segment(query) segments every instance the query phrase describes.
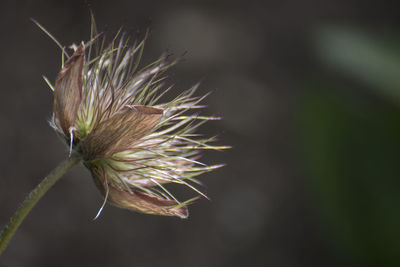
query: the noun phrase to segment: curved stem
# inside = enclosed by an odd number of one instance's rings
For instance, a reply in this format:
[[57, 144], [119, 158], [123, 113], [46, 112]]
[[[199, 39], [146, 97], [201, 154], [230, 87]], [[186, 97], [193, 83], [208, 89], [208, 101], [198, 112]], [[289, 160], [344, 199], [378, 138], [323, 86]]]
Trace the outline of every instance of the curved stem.
[[0, 256], [5, 249], [18, 228], [30, 211], [47, 191], [66, 173], [74, 166], [80, 162], [81, 158], [77, 155], [73, 155], [67, 159], [62, 162], [46, 177], [42, 181], [26, 198], [22, 204], [18, 209], [0, 234]]

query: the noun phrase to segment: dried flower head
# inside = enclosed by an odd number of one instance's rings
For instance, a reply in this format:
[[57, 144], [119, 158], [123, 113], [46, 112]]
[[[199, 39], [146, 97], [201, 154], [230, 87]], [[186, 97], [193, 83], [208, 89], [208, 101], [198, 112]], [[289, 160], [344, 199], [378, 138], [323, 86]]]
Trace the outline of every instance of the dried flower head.
[[177, 61], [168, 62], [168, 56], [163, 56], [153, 63], [142, 69], [138, 68], [144, 45], [144, 40], [133, 45], [120, 33], [106, 46], [106, 38], [97, 34], [92, 24], [92, 39], [87, 43], [82, 42], [79, 46], [72, 46], [75, 52], [69, 57], [63, 48], [63, 56], [68, 58], [58, 75], [54, 88], [49, 84], [54, 91], [54, 106], [51, 124], [69, 145], [71, 153], [79, 153], [84, 160], [84, 164], [91, 172], [95, 183], [107, 200], [120, 207], [144, 213], [173, 216], [184, 218], [188, 216], [187, 205], [192, 202], [195, 198], [182, 202], [178, 201], [164, 186], [168, 183], [179, 183], [192, 189], [199, 195], [206, 196], [191, 184], [200, 184], [194, 177], [222, 166], [220, 165], [208, 166], [198, 161], [200, 151], [204, 149], [218, 150], [228, 148], [224, 146], [214, 146], [210, 144], [216, 138], [203, 138], [194, 132], [204, 121], [220, 119], [216, 117], [202, 116], [189, 112], [205, 107], [199, 103], [206, 97], [194, 96], [198, 84], [184, 92], [171, 101], [165, 102], [161, 101], [162, 97], [171, 87], [165, 88], [163, 73]]

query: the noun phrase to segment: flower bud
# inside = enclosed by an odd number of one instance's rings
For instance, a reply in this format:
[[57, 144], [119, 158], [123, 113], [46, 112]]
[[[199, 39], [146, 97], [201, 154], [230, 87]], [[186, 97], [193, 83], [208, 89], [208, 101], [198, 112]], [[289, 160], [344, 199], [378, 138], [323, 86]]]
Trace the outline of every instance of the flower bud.
[[[163, 94], [170, 88], [164, 89], [162, 73], [177, 62], [168, 62], [166, 55], [144, 69], [138, 70], [137, 66], [144, 46], [144, 40], [136, 46], [129, 46], [123, 37], [116, 37], [109, 45], [94, 49], [96, 44], [104, 44], [105, 40], [93, 37], [89, 43], [79, 45], [58, 74], [54, 90], [54, 111], [52, 125], [76, 153], [81, 154], [85, 165], [91, 172], [96, 185], [107, 200], [120, 207], [144, 213], [188, 218], [187, 205], [194, 200], [179, 202], [167, 188], [169, 183], [183, 184], [200, 195], [206, 196], [194, 187], [193, 183], [199, 183], [194, 177], [217, 168], [223, 165], [208, 166], [198, 161], [200, 151], [206, 149], [220, 150], [229, 147], [223, 146], [212, 146], [213, 138], [201, 138], [193, 132], [205, 121], [219, 119], [215, 117], [201, 116], [190, 112], [204, 107], [199, 104], [204, 97], [193, 97], [198, 84], [170, 101], [161, 101]], [[88, 48], [93, 53], [89, 57]], [[87, 54], [88, 60], [84, 61]]]

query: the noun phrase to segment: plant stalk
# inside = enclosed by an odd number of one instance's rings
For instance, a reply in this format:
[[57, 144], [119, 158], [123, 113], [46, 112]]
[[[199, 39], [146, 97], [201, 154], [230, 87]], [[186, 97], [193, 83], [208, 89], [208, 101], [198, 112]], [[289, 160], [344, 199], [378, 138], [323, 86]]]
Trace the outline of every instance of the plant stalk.
[[62, 162], [42, 180], [26, 198], [22, 204], [17, 210], [11, 218], [8, 224], [4, 228], [0, 234], [0, 255], [2, 254], [11, 239], [20, 225], [31, 210], [45, 193], [65, 174], [74, 166], [80, 162], [82, 158], [78, 155], [74, 154], [67, 159]]

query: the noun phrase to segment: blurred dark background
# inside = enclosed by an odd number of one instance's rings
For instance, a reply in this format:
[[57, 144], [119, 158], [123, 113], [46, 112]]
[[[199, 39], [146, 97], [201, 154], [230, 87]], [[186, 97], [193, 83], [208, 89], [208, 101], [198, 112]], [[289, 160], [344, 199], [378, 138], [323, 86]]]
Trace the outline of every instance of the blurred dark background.
[[52, 94], [40, 75], [45, 75], [53, 81], [60, 67], [60, 50], [28, 18], [33, 17], [43, 25], [64, 45], [88, 40], [90, 31], [89, 9], [93, 9], [99, 29], [113, 35], [121, 25], [134, 36], [150, 27], [151, 31], [143, 61], [149, 63], [167, 50], [178, 56], [186, 52], [185, 60], [169, 72], [171, 83], [175, 83], [177, 93], [202, 80], [199, 94], [215, 91], [208, 99], [208, 113], [224, 116], [224, 120], [210, 123], [202, 128], [203, 133], [220, 135], [220, 144], [232, 144], [233, 150], [205, 153], [204, 160], [209, 163], [227, 162], [227, 167], [200, 177], [207, 185], [206, 191], [213, 201], [200, 200], [190, 207], [191, 215], [188, 220], [142, 215], [107, 205], [99, 220], [91, 221], [103, 201], [86, 169], [81, 166], [69, 173], [44, 197], [27, 218], [0, 260], [0, 266], [322, 266], [400, 266], [400, 122], [400, 57], [399, 12], [395, 1], [284, 1], [90, 1], [1, 1], [0, 120], [0, 227], [4, 225], [30, 190], [59, 162], [67, 156], [67, 151], [47, 123], [52, 111]]

